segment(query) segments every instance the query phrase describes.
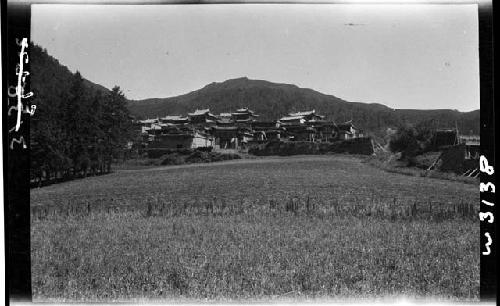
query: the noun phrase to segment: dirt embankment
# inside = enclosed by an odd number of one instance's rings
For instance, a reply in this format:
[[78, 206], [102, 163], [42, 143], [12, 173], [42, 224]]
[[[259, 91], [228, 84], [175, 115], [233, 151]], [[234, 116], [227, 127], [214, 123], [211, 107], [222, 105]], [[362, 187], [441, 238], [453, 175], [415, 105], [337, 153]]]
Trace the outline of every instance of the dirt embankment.
[[371, 138], [356, 138], [356, 139], [325, 143], [300, 141], [273, 141], [253, 147], [248, 150], [248, 153], [260, 156], [278, 155], [282, 156], [295, 155], [312, 155], [334, 153], [344, 153], [351, 154], [370, 155], [374, 152]]
[[[457, 181], [469, 184], [477, 184], [480, 179], [477, 177], [469, 177], [461, 175], [461, 172], [445, 171], [442, 167], [442, 152], [426, 152], [415, 157], [412, 163], [409, 163], [407, 159], [401, 158], [401, 153], [381, 152], [377, 152], [377, 154], [367, 157], [363, 162], [370, 165], [384, 170], [388, 172], [420, 177], [427, 177], [445, 180]], [[473, 166], [476, 163], [473, 161], [467, 161], [469, 167]]]
[[188, 149], [151, 149], [147, 150], [148, 164], [157, 165], [177, 165], [197, 163], [206, 163], [237, 159], [241, 159], [241, 155], [234, 153], [212, 151], [211, 146], [206, 148]]

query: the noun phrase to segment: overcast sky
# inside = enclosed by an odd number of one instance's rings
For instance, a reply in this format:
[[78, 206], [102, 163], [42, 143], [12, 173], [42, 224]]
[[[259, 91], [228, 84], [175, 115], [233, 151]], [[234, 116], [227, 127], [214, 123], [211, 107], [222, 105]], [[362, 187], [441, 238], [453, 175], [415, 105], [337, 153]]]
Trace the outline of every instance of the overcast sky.
[[165, 5], [161, 6], [131, 5], [32, 5], [32, 40], [44, 48], [72, 71], [79, 70], [85, 78], [110, 88], [118, 84], [129, 99], [176, 96], [198, 89], [209, 83], [245, 76], [251, 79], [261, 79], [281, 83], [292, 83], [351, 101], [383, 103], [389, 107], [427, 109], [448, 108], [468, 111], [479, 108], [479, 79], [477, 5], [359, 5], [248, 4], [212, 5]]

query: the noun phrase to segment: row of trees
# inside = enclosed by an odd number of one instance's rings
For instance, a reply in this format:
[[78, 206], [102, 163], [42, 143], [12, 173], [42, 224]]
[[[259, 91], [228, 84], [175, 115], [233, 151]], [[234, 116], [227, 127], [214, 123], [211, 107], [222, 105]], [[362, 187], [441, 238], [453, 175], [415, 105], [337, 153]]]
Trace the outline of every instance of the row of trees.
[[127, 101], [119, 87], [114, 87], [111, 91], [104, 89], [96, 89], [94, 85], [83, 79], [79, 72], [71, 74], [70, 81], [59, 85], [63, 88], [53, 88], [42, 80], [33, 81], [35, 96], [33, 104], [37, 105], [36, 113], [31, 117], [30, 124], [31, 179], [39, 184], [56, 180], [106, 173], [110, 171], [112, 160], [123, 155], [128, 141], [131, 139], [131, 118], [126, 105]]

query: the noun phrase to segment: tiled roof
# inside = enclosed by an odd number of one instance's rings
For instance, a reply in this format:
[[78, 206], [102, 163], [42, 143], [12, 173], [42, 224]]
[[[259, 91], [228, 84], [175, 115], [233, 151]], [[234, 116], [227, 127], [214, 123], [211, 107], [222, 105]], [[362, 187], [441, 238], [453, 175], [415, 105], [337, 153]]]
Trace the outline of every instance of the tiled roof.
[[195, 112], [191, 113], [188, 113], [188, 115], [194, 116], [199, 115], [203, 115], [211, 112], [210, 111], [209, 109], [202, 109], [200, 110], [196, 109]]
[[157, 119], [146, 119], [144, 120], [139, 120], [140, 123], [145, 124], [151, 124], [157, 122]]
[[347, 129], [345, 128], [350, 129], [352, 126], [352, 128], [357, 129], [353, 124], [351, 120], [346, 122], [338, 124], [337, 123], [337, 127], [340, 129]]
[[224, 130], [233, 131], [238, 129], [238, 127], [234, 126], [222, 127], [218, 126], [213, 128], [216, 130]]
[[289, 115], [290, 117], [299, 116], [305, 116], [315, 114], [315, 110], [311, 110], [313, 111], [307, 111], [291, 113]]
[[189, 119], [187, 117], [183, 117], [179, 115], [173, 115], [169, 116], [166, 116], [160, 119], [167, 120], [185, 120]]
[[163, 128], [161, 127], [165, 125], [160, 124], [152, 124], [150, 129], [155, 130], [159, 130]]
[[253, 111], [252, 111], [247, 108], [239, 108], [241, 109], [237, 109], [236, 112], [241, 113], [247, 113], [245, 112], [253, 113]]
[[480, 145], [480, 136], [476, 135], [461, 135], [460, 138], [461, 141], [467, 145]]
[[280, 119], [280, 121], [289, 121], [303, 119], [303, 116], [299, 115], [301, 116], [287, 116]]

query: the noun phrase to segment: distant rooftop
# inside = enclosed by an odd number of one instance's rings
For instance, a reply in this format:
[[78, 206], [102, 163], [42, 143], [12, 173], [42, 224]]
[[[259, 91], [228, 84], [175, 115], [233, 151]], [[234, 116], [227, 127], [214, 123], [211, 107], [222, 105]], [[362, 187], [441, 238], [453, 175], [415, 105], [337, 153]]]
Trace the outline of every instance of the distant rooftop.
[[188, 113], [188, 115], [194, 116], [208, 114], [210, 113], [210, 110], [208, 109], [202, 109], [200, 110], [196, 109], [195, 112], [191, 113]]
[[233, 123], [233, 120], [231, 118], [225, 117], [223, 117], [221, 118], [215, 122], [225, 124], [229, 124]]
[[290, 118], [291, 117], [300, 116], [305, 116], [315, 114], [315, 110], [311, 110], [313, 111], [305, 111], [301, 112], [289, 113]]
[[352, 120], [350, 120], [348, 121], [343, 123], [337, 124], [336, 125], [338, 128], [342, 130], [343, 129], [353, 127], [351, 128], [357, 129], [352, 122]]
[[283, 117], [282, 118], [278, 120], [280, 121], [287, 121], [298, 120], [303, 119], [303, 115], [297, 115], [293, 116], [289, 116]]
[[480, 140], [480, 135], [460, 135], [460, 138], [465, 139], [472, 139], [470, 140], [475, 139]]
[[236, 113], [253, 113], [253, 111], [246, 107], [247, 108], [240, 108], [236, 110]]
[[147, 119], [143, 120], [140, 120], [138, 121], [144, 124], [151, 124], [157, 122], [157, 119]]
[[160, 130], [163, 128], [161, 127], [165, 125], [161, 124], [160, 124], [154, 123], [156, 124], [152, 124], [150, 129], [155, 130]]
[[478, 135], [461, 135], [460, 138], [461, 142], [469, 146], [479, 146], [480, 144], [480, 136]]
[[185, 120], [189, 118], [185, 117], [184, 117], [180, 115], [169, 115], [171, 116], [166, 116], [160, 119], [167, 120]]

